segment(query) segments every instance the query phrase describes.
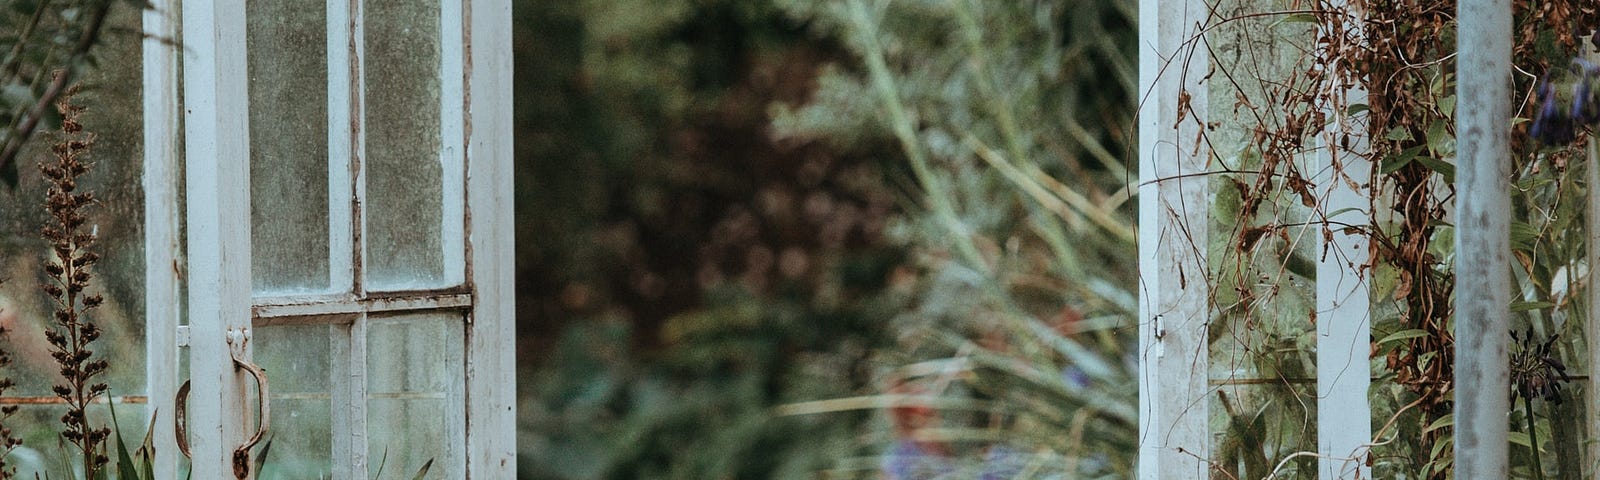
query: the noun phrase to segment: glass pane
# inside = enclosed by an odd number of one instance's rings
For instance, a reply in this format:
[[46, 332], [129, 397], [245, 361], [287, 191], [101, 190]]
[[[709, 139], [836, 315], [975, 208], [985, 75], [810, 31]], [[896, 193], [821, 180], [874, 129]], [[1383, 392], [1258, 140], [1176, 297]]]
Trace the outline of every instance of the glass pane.
[[[144, 219], [142, 182], [143, 156], [141, 49], [138, 41], [107, 41], [96, 47], [98, 67], [87, 70], [74, 102], [87, 108], [79, 119], [87, 131], [98, 137], [85, 158], [92, 168], [78, 180], [79, 191], [92, 191], [98, 200], [84, 209], [86, 230], [99, 236], [91, 248], [103, 258], [91, 270], [94, 275], [89, 292], [103, 295], [104, 303], [86, 316], [105, 332], [90, 348], [111, 364], [109, 372], [97, 380], [109, 385], [114, 395], [137, 395], [145, 392], [144, 273]], [[36, 134], [17, 157], [20, 177], [15, 188], [0, 183], [0, 252], [0, 322], [8, 331], [0, 346], [12, 354], [15, 363], [3, 371], [18, 383], [4, 393], [8, 396], [53, 396], [50, 389], [59, 377], [42, 332], [51, 325], [53, 301], [41, 291], [42, 282], [47, 281], [41, 265], [50, 251], [38, 233], [47, 220], [44, 208], [45, 185], [36, 165], [50, 157], [48, 147], [61, 137], [53, 120], [41, 123]], [[135, 9], [113, 8], [105, 26], [107, 32], [137, 32], [141, 14]], [[26, 419], [7, 425], [20, 433], [32, 428]]]
[[364, 3], [366, 11], [366, 111], [367, 219], [367, 282], [372, 290], [400, 290], [438, 287], [445, 280], [442, 235], [441, 96], [440, 2], [413, 0], [369, 0]]
[[267, 372], [271, 389], [271, 421], [272, 443], [271, 456], [258, 477], [264, 480], [330, 478], [332, 469], [332, 426], [330, 388], [331, 342], [343, 340], [338, 328], [326, 325], [306, 325], [302, 326], [273, 326], [256, 328], [254, 358]]
[[[7, 427], [18, 426], [12, 430], [23, 442], [5, 459], [9, 467], [16, 467], [16, 474], [13, 478], [64, 478], [60, 472], [61, 452], [72, 447], [60, 447], [59, 419], [67, 410], [66, 405], [22, 405], [14, 416], [8, 420]], [[135, 448], [143, 440], [146, 428], [146, 405], [134, 404], [117, 404], [115, 413], [118, 421], [110, 441], [113, 449], [118, 433], [130, 448]], [[111, 427], [111, 411], [105, 404], [91, 406], [88, 411], [92, 424]]]
[[370, 320], [368, 334], [368, 411], [369, 465], [386, 464], [383, 470], [407, 479], [429, 461], [434, 461], [429, 472], [438, 472], [439, 478], [464, 478], [464, 427], [465, 415], [461, 384], [464, 377], [463, 350], [463, 320], [459, 312], [402, 316]]
[[325, 1], [319, 0], [248, 2], [250, 136], [253, 256], [252, 277], [256, 294], [274, 294], [323, 292], [329, 289], [328, 160], [328, 108]]

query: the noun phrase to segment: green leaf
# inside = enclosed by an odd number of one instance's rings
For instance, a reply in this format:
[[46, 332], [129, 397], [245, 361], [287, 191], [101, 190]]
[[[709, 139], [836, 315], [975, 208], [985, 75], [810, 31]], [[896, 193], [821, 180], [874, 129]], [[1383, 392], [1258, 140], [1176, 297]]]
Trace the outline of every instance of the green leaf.
[[1431, 432], [1440, 428], [1449, 427], [1453, 426], [1453, 414], [1447, 414], [1436, 420], [1424, 429], [1423, 433]]
[[1294, 13], [1286, 16], [1282, 18], [1281, 23], [1316, 23], [1319, 21], [1316, 15], [1309, 13]]
[[1446, 183], [1453, 183], [1455, 178], [1455, 168], [1453, 164], [1436, 158], [1425, 156], [1417, 156], [1416, 161], [1422, 164], [1431, 170], [1443, 176]]
[[1527, 251], [1532, 250], [1534, 242], [1539, 237], [1539, 231], [1533, 226], [1527, 222], [1515, 221], [1510, 225], [1510, 242], [1513, 250]]
[[1385, 337], [1378, 342], [1380, 345], [1392, 342], [1428, 336], [1429, 333], [1420, 329], [1408, 329], [1393, 333]]
[[1400, 126], [1396, 126], [1387, 133], [1385, 137], [1386, 139], [1394, 141], [1404, 141], [1413, 139], [1413, 137], [1407, 128]]
[[[1533, 447], [1528, 434], [1525, 432], [1514, 432], [1508, 432], [1507, 436], [1507, 440], [1511, 443], [1525, 448], [1532, 449]], [[1545, 451], [1541, 447], [1540, 452]]]
[[1439, 99], [1439, 107], [1444, 115], [1447, 117], [1453, 117], [1454, 109], [1456, 105], [1456, 95], [1449, 95]]
[[1435, 158], [1443, 158], [1453, 156], [1455, 147], [1455, 137], [1449, 133], [1447, 122], [1441, 119], [1433, 122], [1428, 129], [1427, 134], [1428, 148]]
[[434, 460], [430, 458], [419, 470], [413, 477], [413, 480], [423, 480], [433, 464]]
[[1415, 159], [1424, 147], [1419, 145], [1409, 148], [1383, 160], [1380, 171], [1381, 174], [1387, 175], [1399, 170]]
[[1346, 112], [1347, 115], [1356, 115], [1370, 110], [1370, 106], [1366, 104], [1352, 104], [1347, 107]]
[[[138, 470], [129, 454], [121, 432], [120, 424], [117, 419], [115, 403], [108, 401], [107, 404], [109, 408], [112, 421], [117, 459], [117, 475], [119, 479], [128, 480], [133, 480], [138, 478]], [[107, 397], [111, 396], [108, 390]]]
[[266, 460], [273, 442], [271, 436], [264, 441], [264, 442], [261, 450], [255, 460], [254, 470], [260, 477], [266, 464]]

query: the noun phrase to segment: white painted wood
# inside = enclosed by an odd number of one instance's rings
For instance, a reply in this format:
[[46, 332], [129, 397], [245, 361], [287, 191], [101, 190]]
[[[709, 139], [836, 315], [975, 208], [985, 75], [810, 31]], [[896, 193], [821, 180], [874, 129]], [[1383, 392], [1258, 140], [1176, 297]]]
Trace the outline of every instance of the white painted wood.
[[[1313, 181], [1322, 191], [1321, 215], [1336, 214], [1325, 218], [1333, 236], [1324, 245], [1317, 271], [1317, 427], [1320, 479], [1371, 479], [1365, 460], [1372, 438], [1372, 421], [1368, 394], [1370, 386], [1371, 315], [1370, 282], [1362, 270], [1369, 257], [1367, 237], [1344, 230], [1348, 226], [1369, 225], [1371, 204], [1368, 194], [1371, 166], [1364, 156], [1367, 151], [1365, 112], [1352, 118], [1337, 110], [1319, 153], [1322, 168]], [[1350, 104], [1365, 103], [1365, 91], [1345, 92]], [[1349, 150], [1339, 150], [1341, 132], [1349, 135]]]
[[450, 8], [450, 3], [443, 3], [440, 11], [441, 53], [441, 144], [440, 155], [442, 191], [441, 234], [443, 285], [458, 286], [463, 284], [466, 269], [465, 162], [465, 70], [465, 34], [462, 8]]
[[[1196, 116], [1204, 118], [1208, 95], [1202, 80], [1210, 61], [1206, 50], [1187, 42], [1199, 34], [1199, 26], [1207, 17], [1208, 8], [1202, 0], [1140, 0], [1140, 107], [1138, 124], [1140, 149], [1139, 222], [1140, 297], [1139, 418], [1140, 433], [1139, 478], [1145, 480], [1209, 478], [1210, 437], [1208, 433], [1208, 370], [1207, 325], [1209, 318], [1206, 240], [1208, 233], [1209, 179], [1204, 176], [1210, 152], [1206, 145], [1197, 146], [1200, 131]], [[1193, 110], [1180, 120], [1180, 95], [1186, 95]]]
[[179, 352], [177, 334], [183, 303], [180, 293], [181, 254], [178, 168], [180, 160], [179, 86], [176, 0], [155, 0], [143, 11], [142, 28], [146, 35], [142, 43], [144, 160], [143, 178], [145, 218], [145, 293], [147, 394], [152, 398], [145, 422], [153, 426], [150, 434], [155, 447], [152, 469], [157, 478], [177, 478], [179, 455], [176, 444], [173, 415], [178, 384]]
[[366, 401], [368, 397], [366, 380], [367, 354], [367, 316], [359, 315], [348, 325], [333, 329], [340, 334], [331, 339], [330, 394], [333, 399], [333, 479], [338, 480], [354, 480], [370, 478], [368, 470], [368, 453]]
[[353, 93], [359, 88], [355, 79], [358, 73], [354, 68], [354, 31], [351, 0], [327, 0], [325, 7], [327, 15], [327, 41], [326, 53], [328, 65], [328, 177], [329, 259], [330, 289], [335, 292], [354, 293], [357, 228], [355, 224], [356, 210], [354, 159], [357, 146], [354, 119], [361, 117], [356, 112], [358, 100]]
[[467, 478], [477, 480], [514, 478], [516, 470], [515, 417], [515, 322], [513, 190], [512, 107], [512, 16], [510, 0], [463, 0], [462, 7], [469, 45], [465, 66], [466, 71], [467, 211], [470, 254], [468, 276], [475, 299], [467, 331], [466, 370], [467, 422]]
[[[467, 294], [420, 295], [411, 296], [354, 298], [346, 296], [330, 297], [299, 297], [272, 299], [265, 302], [258, 300], [253, 310], [257, 325], [282, 323], [271, 320], [363, 313], [379, 313], [455, 309], [466, 308], [472, 306], [472, 296]], [[315, 323], [334, 323], [330, 322], [310, 322]], [[270, 303], [274, 301], [283, 303]]]
[[247, 403], [249, 375], [232, 368], [227, 332], [250, 328], [251, 266], [249, 177], [245, 0], [217, 0], [209, 2], [189, 2], [183, 7], [185, 140], [186, 150], [187, 239], [189, 270], [189, 316], [191, 323], [190, 369], [193, 388], [189, 405], [189, 437], [193, 449], [192, 478], [216, 479], [233, 478], [232, 453], [253, 432], [255, 408]]
[[1508, 344], [1510, 292], [1509, 199], [1511, 97], [1511, 61], [1512, 13], [1510, 0], [1458, 0], [1457, 111], [1457, 196], [1455, 328], [1455, 477], [1465, 479], [1508, 478], [1507, 418], [1510, 406], [1506, 389], [1509, 383]]
[[[1319, 212], [1332, 234], [1324, 243], [1317, 269], [1316, 287], [1317, 313], [1317, 441], [1319, 457], [1319, 479], [1371, 479], [1366, 460], [1372, 439], [1372, 423], [1369, 396], [1370, 383], [1371, 315], [1370, 282], [1362, 268], [1369, 259], [1368, 238], [1349, 231], [1345, 227], [1370, 225], [1371, 218], [1369, 144], [1366, 132], [1369, 116], [1364, 112], [1349, 116], [1347, 105], [1366, 104], [1366, 90], [1358, 88], [1340, 92], [1346, 105], [1330, 105], [1327, 109], [1331, 121], [1323, 135], [1318, 156], [1320, 169], [1312, 182], [1321, 189]], [[1363, 27], [1360, 17], [1344, 18], [1344, 32], [1360, 32]], [[1350, 66], [1336, 64], [1327, 66], [1334, 75]]]

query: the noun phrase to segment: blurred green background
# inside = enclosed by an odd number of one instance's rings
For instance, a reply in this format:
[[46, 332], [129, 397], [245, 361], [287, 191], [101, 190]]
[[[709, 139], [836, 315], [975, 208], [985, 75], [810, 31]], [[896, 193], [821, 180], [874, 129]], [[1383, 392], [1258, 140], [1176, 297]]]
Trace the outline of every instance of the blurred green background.
[[[1104, 1], [961, 1], [520, 0], [516, 6], [520, 476], [525, 479], [875, 478], [1110, 476], [1131, 475], [1135, 404], [1124, 315], [1134, 310], [1127, 140], [1136, 70], [1129, 59], [1134, 36], [1132, 7]], [[916, 402], [891, 405], [887, 395], [914, 395]]]

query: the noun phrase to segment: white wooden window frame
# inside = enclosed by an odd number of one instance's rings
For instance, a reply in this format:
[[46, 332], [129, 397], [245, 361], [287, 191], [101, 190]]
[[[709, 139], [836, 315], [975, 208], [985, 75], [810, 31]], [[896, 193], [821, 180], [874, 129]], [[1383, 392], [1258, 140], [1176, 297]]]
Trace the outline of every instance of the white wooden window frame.
[[[329, 162], [330, 283], [351, 293], [335, 295], [253, 298], [251, 290], [250, 184], [244, 0], [195, 1], [179, 7], [178, 0], [155, 0], [145, 14], [144, 75], [148, 375], [157, 446], [156, 477], [178, 478], [181, 465], [172, 418], [178, 386], [180, 343], [189, 347], [191, 389], [187, 420], [193, 478], [233, 478], [232, 453], [256, 428], [254, 392], [248, 375], [231, 367], [229, 334], [247, 355], [252, 327], [285, 324], [331, 324], [348, 328], [348, 347], [335, 349], [332, 370], [343, 369], [330, 394], [340, 406], [334, 416], [334, 478], [368, 478], [365, 402], [366, 318], [374, 313], [455, 311], [464, 313], [462, 403], [450, 407], [462, 415], [448, 442], [463, 446], [466, 479], [510, 478], [515, 473], [514, 281], [512, 205], [511, 10], [510, 0], [464, 0], [442, 4], [441, 161], [444, 167], [443, 247], [447, 289], [410, 292], [368, 292], [363, 285], [365, 178], [363, 137], [359, 129], [364, 69], [361, 1], [328, 0], [329, 124], [329, 138], [329, 159], [351, 159], [351, 165]], [[180, 251], [180, 221], [187, 222], [187, 251]], [[178, 292], [187, 280], [187, 305]], [[191, 325], [179, 326], [185, 308]], [[182, 47], [173, 42], [181, 24]], [[180, 195], [186, 197], [186, 211], [179, 212]]]
[[[1212, 314], [1208, 298], [1212, 288], [1206, 251], [1211, 194], [1206, 176], [1210, 151], [1199, 142], [1200, 119], [1207, 118], [1207, 85], [1203, 83], [1210, 61], [1207, 49], [1196, 43], [1212, 16], [1205, 0], [1140, 0], [1140, 108], [1139, 112], [1140, 200], [1140, 236], [1139, 479], [1148, 480], [1210, 478], [1209, 395], [1215, 395], [1209, 381], [1208, 327]], [[1370, 283], [1361, 270], [1367, 259], [1365, 238], [1337, 227], [1317, 268], [1317, 433], [1318, 477], [1324, 479], [1371, 478], [1365, 458], [1372, 443], [1370, 403]], [[1334, 123], [1327, 130], [1313, 183], [1320, 187], [1320, 212], [1343, 212], [1328, 221], [1354, 225], [1368, 224], [1370, 205], [1367, 194], [1370, 165], [1363, 157], [1367, 143], [1362, 135], [1353, 135], [1348, 150], [1327, 149], [1338, 128], [1366, 121], [1333, 111]], [[1343, 92], [1351, 103], [1365, 102], [1364, 90]], [[1188, 113], [1180, 116], [1179, 93], [1188, 94]], [[1359, 21], [1347, 27], [1359, 32]], [[1334, 164], [1342, 166], [1336, 178]]]

